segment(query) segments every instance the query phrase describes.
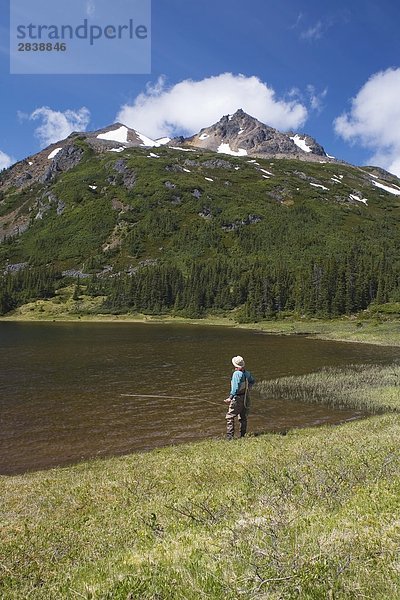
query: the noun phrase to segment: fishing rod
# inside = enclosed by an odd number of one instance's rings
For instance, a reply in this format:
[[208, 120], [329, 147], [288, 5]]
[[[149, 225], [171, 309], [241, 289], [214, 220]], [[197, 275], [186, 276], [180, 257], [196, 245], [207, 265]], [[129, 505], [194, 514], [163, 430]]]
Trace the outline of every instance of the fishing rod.
[[[131, 397], [150, 398], [173, 399], [184, 400], [182, 399], [189, 400], [193, 400], [193, 396], [189, 397], [179, 396], [157, 395], [153, 394], [138, 394], [124, 393], [126, 394], [121, 394], [121, 396], [126, 397]], [[202, 398], [202, 402], [205, 402], [216, 406], [220, 406], [220, 404], [216, 402], [213, 402]]]
[[[126, 397], [151, 398], [171, 399], [186, 400], [193, 400], [193, 396], [190, 397], [180, 396], [158, 395], [154, 394], [140, 394], [124, 393], [119, 396]], [[222, 407], [221, 403], [207, 400], [203, 398], [201, 401], [215, 406]], [[255, 412], [250, 412], [254, 416], [266, 416], [259, 413]]]
[[193, 399], [193, 397], [175, 396], [162, 395], [148, 394], [140, 394], [124, 393], [119, 395], [126, 397], [134, 397], [153, 398], [157, 398], [176, 399]]

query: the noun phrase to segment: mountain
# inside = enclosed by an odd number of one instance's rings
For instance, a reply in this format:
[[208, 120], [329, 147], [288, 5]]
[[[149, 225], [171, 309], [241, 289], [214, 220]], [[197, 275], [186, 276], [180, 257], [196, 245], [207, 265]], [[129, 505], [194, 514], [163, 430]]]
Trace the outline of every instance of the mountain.
[[[190, 138], [177, 140], [152, 140], [118, 123], [97, 132], [76, 133], [0, 173], [0, 313], [31, 299], [45, 297], [79, 277], [80, 282], [91, 281], [85, 292], [104, 299], [107, 310], [179, 311], [194, 315], [209, 310], [234, 310], [247, 319], [295, 310], [312, 314], [339, 314], [365, 309], [372, 301], [400, 300], [400, 179], [376, 167], [357, 167], [329, 159], [311, 138], [299, 136], [311, 151], [298, 149], [296, 134], [280, 134], [240, 111]], [[287, 152], [284, 158], [266, 156], [266, 146]], [[249, 152], [240, 156], [224, 153], [223, 149]], [[208, 144], [218, 151], [195, 145], [200, 143]], [[313, 155], [313, 160], [304, 160], [304, 155]]]
[[322, 146], [309, 136], [296, 133], [282, 133], [260, 122], [240, 109], [235, 114], [224, 116], [215, 124], [202, 130], [197, 134], [189, 138], [182, 138], [182, 142], [194, 147], [237, 156], [248, 156], [283, 158], [291, 157], [306, 160], [316, 160], [321, 157], [329, 158]]
[[[54, 179], [57, 175], [70, 169], [77, 165], [83, 156], [85, 148], [99, 154], [106, 152], [113, 152], [118, 153], [127, 148], [136, 147], [157, 147], [170, 141], [170, 139], [153, 140], [137, 131], [118, 122], [105, 128], [92, 132], [75, 132], [66, 138], [50, 145], [40, 152], [18, 162], [1, 174], [0, 185], [0, 193], [11, 187], [20, 189], [30, 186], [35, 182], [45, 183]], [[83, 140], [87, 146], [82, 147]]]
[[282, 133], [262, 123], [242, 110], [238, 110], [234, 115], [223, 116], [216, 124], [203, 129], [197, 134], [188, 138], [181, 137], [172, 139], [166, 138], [154, 140], [135, 130], [120, 123], [116, 123], [93, 132], [75, 132], [66, 138], [50, 145], [39, 153], [30, 156], [14, 165], [1, 176], [0, 191], [4, 191], [11, 187], [22, 189], [37, 182], [44, 183], [51, 181], [59, 174], [67, 171], [77, 165], [83, 155], [83, 149], [78, 143], [85, 140], [87, 148], [98, 154], [106, 152], [122, 152], [125, 148], [142, 147], [158, 147], [165, 145], [174, 148], [195, 148], [236, 156], [247, 156], [281, 158], [296, 158], [300, 160], [316, 161], [322, 158], [327, 161], [331, 161], [321, 145], [308, 135], [296, 133]]

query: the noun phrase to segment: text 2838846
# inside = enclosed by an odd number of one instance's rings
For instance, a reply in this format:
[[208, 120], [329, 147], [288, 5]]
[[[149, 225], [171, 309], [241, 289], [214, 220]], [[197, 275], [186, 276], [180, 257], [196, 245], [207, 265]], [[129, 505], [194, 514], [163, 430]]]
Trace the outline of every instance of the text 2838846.
[[49, 52], [53, 51], [58, 52], [63, 52], [67, 51], [67, 47], [66, 43], [53, 43], [49, 42], [45, 43], [35, 43], [25, 42], [23, 43], [18, 43], [18, 52], [24, 52], [22, 51], [31, 52]]

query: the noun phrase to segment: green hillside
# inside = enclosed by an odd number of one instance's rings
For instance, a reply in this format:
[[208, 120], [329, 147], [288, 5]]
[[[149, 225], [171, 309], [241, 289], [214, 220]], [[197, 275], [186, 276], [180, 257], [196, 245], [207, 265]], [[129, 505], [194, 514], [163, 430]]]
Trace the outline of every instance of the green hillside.
[[[372, 167], [362, 169], [334, 162], [238, 158], [209, 152], [176, 150], [168, 147], [155, 149], [129, 148], [120, 153], [106, 152], [96, 155], [79, 136], [70, 141], [84, 153], [76, 166], [44, 183], [37, 180], [29, 187], [5, 189], [0, 198], [0, 232], [4, 240], [0, 244], [0, 268], [4, 273], [0, 290], [0, 312], [5, 313], [22, 302], [54, 294], [56, 289], [79, 279], [79, 291], [105, 297], [104, 310], [113, 311], [133, 310], [152, 313], [170, 312], [196, 316], [209, 312], [234, 311], [240, 320], [254, 320], [288, 311], [327, 316], [356, 312], [375, 302], [399, 301], [400, 249], [399, 215], [400, 196], [375, 185], [383, 185], [396, 192], [400, 183], [397, 178]], [[1, 177], [3, 184], [7, 182], [6, 170]]]

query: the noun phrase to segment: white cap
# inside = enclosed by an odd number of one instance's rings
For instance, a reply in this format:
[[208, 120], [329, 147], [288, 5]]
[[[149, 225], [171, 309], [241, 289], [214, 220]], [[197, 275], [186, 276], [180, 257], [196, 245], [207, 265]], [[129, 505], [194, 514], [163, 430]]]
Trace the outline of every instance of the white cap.
[[245, 366], [245, 362], [242, 356], [236, 356], [232, 358], [232, 363], [235, 367], [240, 368], [244, 368]]

